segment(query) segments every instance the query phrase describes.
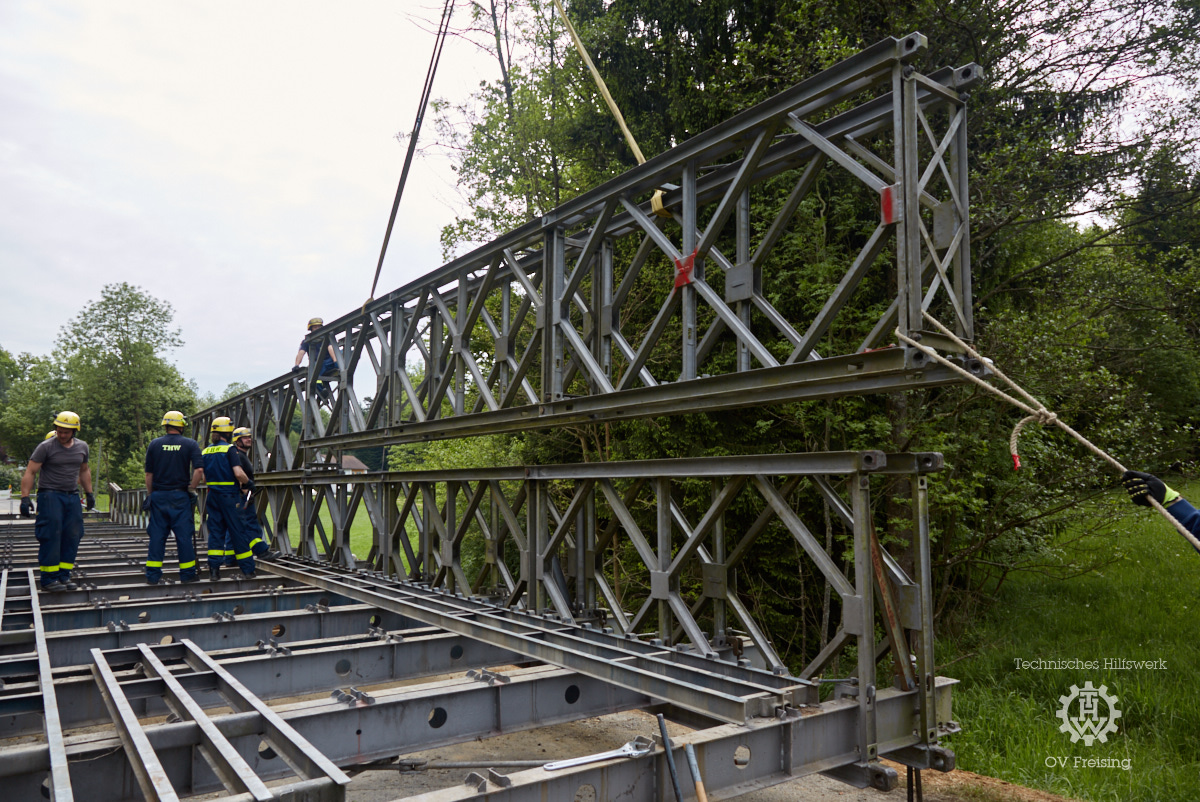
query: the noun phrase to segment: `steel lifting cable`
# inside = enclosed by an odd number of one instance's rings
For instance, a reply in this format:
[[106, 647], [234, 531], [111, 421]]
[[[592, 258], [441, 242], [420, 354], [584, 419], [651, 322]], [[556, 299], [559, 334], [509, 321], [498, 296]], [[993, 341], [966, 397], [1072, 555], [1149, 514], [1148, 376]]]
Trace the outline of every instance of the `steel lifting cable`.
[[434, 79], [449, 28], [449, 23], [453, 8], [453, 0], [446, 0], [426, 76], [400, 178], [385, 234], [369, 297], [363, 304], [363, 310], [373, 300], [400, 202], [413, 159], [426, 108], [429, 102]]
[[[903, 334], [897, 328], [895, 332], [898, 339], [970, 381], [1026, 412], [1027, 416], [1016, 424], [1010, 437], [1010, 452], [1016, 469], [1020, 469], [1020, 460], [1017, 447], [1020, 434], [1025, 425], [1035, 421], [1043, 425], [1055, 425], [1074, 438], [1094, 454], [1107, 462], [1119, 473], [1124, 474], [1127, 469], [1116, 459], [1101, 449], [1060, 419], [1043, 404], [1002, 372], [993, 361], [982, 356], [927, 312], [923, 312], [923, 317], [971, 357], [987, 363], [994, 374], [1025, 400], [1020, 400], [977, 377], [939, 354], [934, 350]], [[1163, 516], [1196, 550], [1200, 552], [1200, 541], [1164, 508], [1155, 498], [1146, 495], [1149, 504]]]

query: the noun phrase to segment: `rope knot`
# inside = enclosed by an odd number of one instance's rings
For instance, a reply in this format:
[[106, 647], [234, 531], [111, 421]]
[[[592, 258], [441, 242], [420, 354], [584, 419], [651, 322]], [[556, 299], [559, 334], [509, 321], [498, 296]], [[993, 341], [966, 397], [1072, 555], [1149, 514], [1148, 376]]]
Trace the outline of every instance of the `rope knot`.
[[1043, 425], [1053, 425], [1057, 420], [1056, 414], [1046, 409], [1042, 409], [1037, 412], [1035, 416], [1038, 422]]

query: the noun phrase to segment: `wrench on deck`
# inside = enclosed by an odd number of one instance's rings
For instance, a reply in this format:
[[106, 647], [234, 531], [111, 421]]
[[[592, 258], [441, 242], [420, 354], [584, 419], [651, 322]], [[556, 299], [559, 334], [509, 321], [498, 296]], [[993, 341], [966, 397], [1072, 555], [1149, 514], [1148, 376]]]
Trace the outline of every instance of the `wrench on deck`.
[[608, 751], [565, 760], [550, 762], [543, 765], [544, 770], [551, 771], [622, 757], [639, 757], [650, 753], [654, 747], [653, 742], [644, 736], [638, 736], [634, 740], [626, 743], [619, 748]]

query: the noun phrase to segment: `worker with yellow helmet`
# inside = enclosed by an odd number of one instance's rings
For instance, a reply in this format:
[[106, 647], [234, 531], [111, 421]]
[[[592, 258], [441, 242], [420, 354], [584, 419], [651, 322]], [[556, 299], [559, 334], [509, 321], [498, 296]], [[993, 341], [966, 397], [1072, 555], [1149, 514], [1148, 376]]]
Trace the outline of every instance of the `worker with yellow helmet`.
[[165, 413], [161, 423], [165, 431], [164, 435], [153, 440], [147, 449], [144, 462], [145, 484], [148, 494], [142, 508], [148, 514], [147, 531], [149, 543], [146, 564], [146, 583], [152, 585], [158, 585], [163, 575], [163, 562], [168, 534], [174, 532], [179, 566], [179, 581], [184, 584], [198, 581], [195, 549], [193, 540], [195, 526], [192, 501], [193, 493], [204, 477], [200, 446], [193, 440], [182, 435], [187, 422], [181, 412], [172, 410]]
[[[334, 345], [331, 340], [324, 348], [325, 353], [313, 381], [313, 387], [323, 402], [332, 403], [332, 392], [327, 382], [339, 378], [337, 355]], [[301, 341], [292, 369], [293, 373], [301, 372], [301, 361], [307, 356], [311, 373], [311, 369], [322, 356], [322, 340], [311, 338], [313, 332], [323, 327], [324, 321], [319, 317], [310, 318], [307, 326], [309, 334]]]
[[[214, 419], [210, 427], [210, 445], [202, 451], [203, 469], [207, 487], [206, 524], [208, 532], [207, 555], [210, 581], [218, 581], [227, 552], [231, 551], [244, 576], [255, 577], [255, 564], [238, 502], [245, 497], [243, 488], [249, 484], [249, 478], [243, 470], [236, 450], [228, 440], [235, 428], [230, 417], [222, 416]], [[232, 548], [226, 547], [227, 540], [232, 544]]]
[[43, 591], [54, 592], [78, 589], [70, 577], [83, 533], [83, 520], [77, 488], [81, 485], [86, 495], [87, 510], [93, 510], [95, 506], [89, 462], [90, 453], [87, 443], [75, 436], [80, 429], [80, 417], [72, 411], [62, 411], [54, 418], [55, 438], [43, 440], [33, 451], [21, 481], [21, 516], [32, 517], [33, 505], [30, 495], [36, 476], [39, 482], [37, 516], [35, 532], [39, 545], [40, 586]]

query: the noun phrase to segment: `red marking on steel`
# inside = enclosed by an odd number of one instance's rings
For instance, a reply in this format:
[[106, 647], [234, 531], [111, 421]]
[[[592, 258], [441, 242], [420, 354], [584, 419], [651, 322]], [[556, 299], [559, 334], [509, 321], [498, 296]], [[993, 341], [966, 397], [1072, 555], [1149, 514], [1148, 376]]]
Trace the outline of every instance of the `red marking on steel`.
[[676, 271], [674, 281], [674, 287], [679, 288], [693, 282], [692, 274], [697, 253], [695, 249], [693, 253], [680, 260], [678, 259], [674, 260]]
[[896, 222], [893, 189], [891, 186], [886, 186], [881, 191], [881, 213], [882, 221], [886, 226]]

